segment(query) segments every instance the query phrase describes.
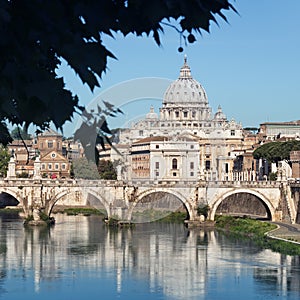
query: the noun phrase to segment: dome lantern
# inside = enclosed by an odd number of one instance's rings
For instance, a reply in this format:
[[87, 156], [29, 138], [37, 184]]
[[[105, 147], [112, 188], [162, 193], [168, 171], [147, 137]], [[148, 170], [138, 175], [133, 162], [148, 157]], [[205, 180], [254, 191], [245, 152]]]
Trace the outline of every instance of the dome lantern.
[[188, 78], [192, 79], [190, 67], [187, 64], [187, 57], [185, 54], [184, 59], [184, 65], [181, 67], [180, 74], [179, 78], [181, 79], [185, 79]]

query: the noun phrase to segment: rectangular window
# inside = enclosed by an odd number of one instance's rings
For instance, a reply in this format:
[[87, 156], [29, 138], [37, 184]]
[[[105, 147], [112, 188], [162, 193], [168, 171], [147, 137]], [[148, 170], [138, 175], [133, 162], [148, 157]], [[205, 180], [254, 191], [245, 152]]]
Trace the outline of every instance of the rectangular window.
[[48, 170], [52, 170], [52, 164], [50, 162], [48, 165]]
[[194, 176], [194, 172], [190, 172], [190, 176]]
[[183, 114], [184, 114], [184, 118], [187, 118], [188, 114], [189, 113], [185, 111]]
[[41, 167], [42, 170], [45, 170], [46, 168], [45, 164], [42, 164]]
[[228, 163], [225, 163], [225, 173], [228, 173], [229, 171], [229, 167]]
[[175, 113], [176, 118], [179, 118], [179, 112], [177, 110]]
[[173, 172], [173, 176], [176, 177], [177, 175], [177, 173], [175, 172]]
[[159, 149], [159, 145], [156, 145], [156, 149]]
[[231, 136], [235, 136], [235, 130], [231, 130]]
[[177, 160], [178, 159], [174, 158], [172, 160], [172, 169], [177, 169], [178, 165], [177, 164]]
[[59, 168], [59, 164], [56, 163], [55, 165], [55, 169], [58, 170]]
[[65, 170], [66, 169], [66, 165], [64, 164], [61, 165], [62, 170]]
[[194, 162], [190, 162], [190, 169], [193, 170], [194, 168]]
[[208, 160], [206, 161], [205, 162], [205, 168], [206, 170], [210, 170], [210, 161]]
[[48, 141], [48, 148], [53, 148], [53, 141]]
[[157, 172], [155, 174], [157, 178], [159, 176], [159, 172]]
[[156, 162], [155, 164], [155, 168], [158, 169], [159, 169], [159, 162]]

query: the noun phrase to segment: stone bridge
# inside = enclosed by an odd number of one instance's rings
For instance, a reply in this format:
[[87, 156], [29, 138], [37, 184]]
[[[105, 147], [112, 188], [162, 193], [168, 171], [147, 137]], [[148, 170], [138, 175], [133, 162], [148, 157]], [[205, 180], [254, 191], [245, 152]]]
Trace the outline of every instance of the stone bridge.
[[[163, 200], [167, 194], [178, 201], [186, 208], [190, 222], [197, 222], [202, 218], [198, 214], [197, 208], [205, 205], [209, 207], [208, 220], [214, 220], [216, 213], [222, 213], [222, 208], [227, 207], [223, 213], [235, 213], [231, 204], [235, 202], [235, 207], [243, 208], [243, 215], [259, 215], [273, 221], [284, 221], [293, 223], [297, 221], [299, 194], [297, 185], [293, 186], [286, 181], [275, 181], [271, 182], [265, 181], [152, 181], [130, 181], [76, 180], [68, 179], [60, 180], [38, 179], [0, 179], [0, 192], [2, 196], [16, 199], [19, 206], [23, 208], [25, 216], [33, 215], [35, 210], [41, 210], [50, 216], [55, 205], [74, 206], [91, 206], [104, 210], [108, 217], [115, 217], [123, 221], [131, 221], [135, 210], [147, 199], [148, 203], [156, 195]], [[243, 202], [236, 201], [240, 198], [244, 198]], [[247, 205], [254, 199], [253, 205]], [[262, 209], [262, 213], [255, 212]], [[259, 205], [264, 209], [258, 208]]]

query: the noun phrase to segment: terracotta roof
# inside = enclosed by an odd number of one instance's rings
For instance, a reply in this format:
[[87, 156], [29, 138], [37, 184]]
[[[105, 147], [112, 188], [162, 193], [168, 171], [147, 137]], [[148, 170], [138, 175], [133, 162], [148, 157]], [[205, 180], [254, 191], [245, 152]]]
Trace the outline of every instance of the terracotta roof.
[[63, 136], [54, 130], [50, 128], [46, 130], [39, 135], [42, 136]]
[[[8, 145], [11, 146], [24, 146], [24, 144], [22, 140], [14, 140]], [[34, 143], [33, 142], [32, 140], [24, 140], [24, 141], [26, 145], [30, 145]]]

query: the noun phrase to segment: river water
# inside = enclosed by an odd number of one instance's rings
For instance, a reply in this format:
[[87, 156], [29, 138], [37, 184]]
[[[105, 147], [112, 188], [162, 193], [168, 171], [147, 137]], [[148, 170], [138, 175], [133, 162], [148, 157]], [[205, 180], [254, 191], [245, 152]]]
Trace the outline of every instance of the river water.
[[300, 299], [300, 272], [299, 257], [286, 256], [257, 248], [248, 241], [232, 240], [213, 230], [205, 231], [198, 229], [189, 230], [181, 224], [156, 223], [152, 224], [139, 224], [133, 229], [112, 230], [106, 227], [99, 216], [76, 216], [56, 215], [56, 225], [50, 229], [33, 228], [24, 229], [22, 219], [15, 215], [0, 214], [0, 299], [40, 299], [63, 300], [86, 299], [263, 299]]

